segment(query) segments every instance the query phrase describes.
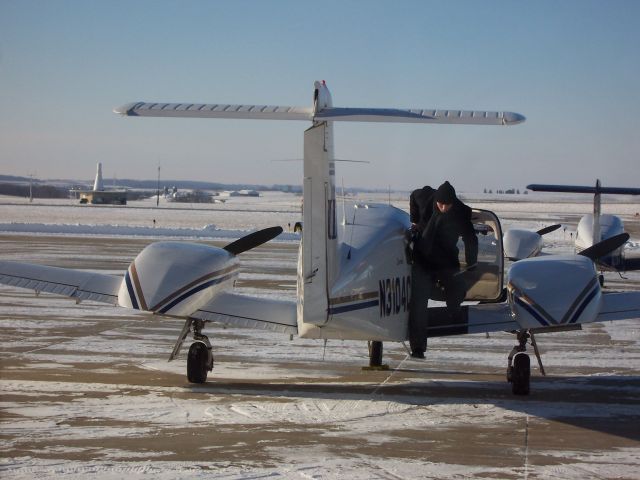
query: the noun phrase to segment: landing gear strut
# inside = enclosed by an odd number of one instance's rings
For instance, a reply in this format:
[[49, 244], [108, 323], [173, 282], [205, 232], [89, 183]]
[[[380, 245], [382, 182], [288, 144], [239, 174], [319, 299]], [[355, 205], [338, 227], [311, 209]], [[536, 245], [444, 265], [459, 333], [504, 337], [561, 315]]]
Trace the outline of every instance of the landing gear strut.
[[363, 367], [363, 370], [388, 370], [389, 368], [388, 364], [382, 364], [383, 350], [383, 342], [379, 341], [371, 341], [368, 343], [369, 351], [369, 367]]
[[212, 351], [212, 347], [207, 336], [201, 333], [205, 323], [198, 319], [188, 318], [185, 322], [171, 355], [169, 361], [175, 359], [178, 355], [184, 341], [193, 326], [193, 336], [194, 342], [190, 347], [187, 358], [187, 377], [190, 383], [205, 383], [206, 381], [208, 372], [212, 370], [214, 361]]
[[529, 355], [525, 353], [527, 342], [530, 338], [542, 375], [546, 375], [544, 369], [533, 332], [529, 330], [519, 330], [517, 334], [518, 345], [514, 346], [508, 357], [507, 379], [512, 385], [512, 392], [516, 395], [528, 395], [530, 390], [530, 360]]

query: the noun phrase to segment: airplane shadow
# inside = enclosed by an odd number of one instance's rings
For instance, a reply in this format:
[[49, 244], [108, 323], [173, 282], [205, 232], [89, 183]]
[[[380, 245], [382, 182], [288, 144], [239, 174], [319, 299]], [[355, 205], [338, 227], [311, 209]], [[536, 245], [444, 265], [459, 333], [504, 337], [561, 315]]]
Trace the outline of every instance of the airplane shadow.
[[[225, 395], [238, 395], [280, 398], [298, 398], [318, 400], [371, 400], [386, 401], [415, 406], [442, 404], [461, 405], [492, 404], [500, 408], [588, 430], [596, 431], [640, 442], [640, 431], [637, 427], [640, 423], [640, 376], [632, 376], [562, 377], [556, 376], [532, 377], [530, 396], [514, 396], [506, 380], [487, 380], [488, 375], [474, 374], [485, 379], [468, 380], [469, 373], [463, 373], [465, 379], [443, 380], [428, 378], [400, 383], [377, 384], [373, 383], [360, 384], [322, 383], [289, 383], [282, 381], [268, 383], [254, 380], [240, 381], [217, 381], [211, 378], [206, 384], [198, 385], [186, 384], [184, 388], [194, 393]], [[407, 369], [410, 374], [425, 373], [425, 370]], [[440, 372], [449, 375], [453, 372]]]

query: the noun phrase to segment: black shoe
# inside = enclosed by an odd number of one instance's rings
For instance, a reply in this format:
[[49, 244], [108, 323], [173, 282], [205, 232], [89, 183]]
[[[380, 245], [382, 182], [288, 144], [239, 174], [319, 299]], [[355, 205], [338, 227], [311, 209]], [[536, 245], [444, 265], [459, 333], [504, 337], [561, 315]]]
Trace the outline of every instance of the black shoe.
[[414, 358], [421, 359], [425, 359], [424, 351], [412, 351], [411, 353], [411, 357]]

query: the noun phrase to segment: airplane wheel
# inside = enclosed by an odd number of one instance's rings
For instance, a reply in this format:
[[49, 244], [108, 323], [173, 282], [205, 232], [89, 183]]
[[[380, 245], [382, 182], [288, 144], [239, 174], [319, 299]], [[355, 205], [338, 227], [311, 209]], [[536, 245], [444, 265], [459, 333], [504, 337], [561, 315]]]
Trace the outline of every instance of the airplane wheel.
[[528, 395], [530, 388], [530, 359], [528, 355], [521, 352], [516, 355], [513, 360], [513, 367], [511, 372], [512, 392], [516, 395]]
[[192, 383], [205, 383], [207, 378], [209, 353], [206, 344], [199, 342], [195, 342], [190, 347], [187, 358], [187, 373], [188, 381]]

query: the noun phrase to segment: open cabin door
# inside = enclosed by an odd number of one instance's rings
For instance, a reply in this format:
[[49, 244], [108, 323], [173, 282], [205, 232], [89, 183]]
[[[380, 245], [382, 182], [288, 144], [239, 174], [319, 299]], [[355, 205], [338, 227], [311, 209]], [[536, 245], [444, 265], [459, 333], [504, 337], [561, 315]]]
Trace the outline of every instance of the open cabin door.
[[[502, 295], [503, 287], [503, 281], [504, 261], [501, 226], [498, 218], [493, 212], [486, 210], [472, 209], [472, 219], [478, 239], [478, 267], [472, 271], [463, 273], [467, 286], [466, 301], [498, 301]], [[464, 247], [464, 243], [460, 240], [458, 245], [460, 253], [461, 268], [466, 268]]]

